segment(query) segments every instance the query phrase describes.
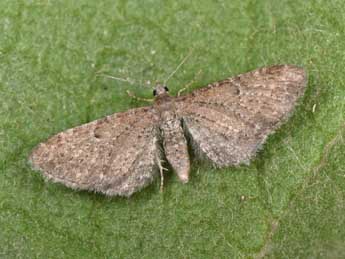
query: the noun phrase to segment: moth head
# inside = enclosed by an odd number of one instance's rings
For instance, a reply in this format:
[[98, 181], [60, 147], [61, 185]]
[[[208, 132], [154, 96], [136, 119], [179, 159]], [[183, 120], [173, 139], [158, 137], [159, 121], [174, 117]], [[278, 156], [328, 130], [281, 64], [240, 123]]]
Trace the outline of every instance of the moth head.
[[168, 87], [166, 85], [158, 84], [157, 84], [153, 91], [153, 95], [156, 97], [160, 96], [167, 95], [169, 91]]

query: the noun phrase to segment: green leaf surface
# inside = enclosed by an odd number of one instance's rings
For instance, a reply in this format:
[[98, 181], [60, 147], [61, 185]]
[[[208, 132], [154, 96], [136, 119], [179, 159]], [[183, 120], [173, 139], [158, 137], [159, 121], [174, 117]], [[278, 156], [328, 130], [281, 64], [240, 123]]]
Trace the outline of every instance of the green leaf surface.
[[[2, 0], [0, 4], [0, 258], [297, 258], [345, 258], [345, 252], [345, 44], [345, 7], [343, 1], [253, 1], [249, 0], [219, 1], [153, 1], [96, 1]], [[33, 147], [55, 133], [119, 111], [145, 105], [128, 97], [125, 90], [130, 90], [139, 96], [149, 98], [153, 92], [146, 82], [163, 81], [191, 50], [191, 55], [187, 61], [169, 81], [169, 88], [173, 94], [194, 79], [193, 88], [266, 65], [286, 63], [302, 66], [308, 71], [309, 79], [307, 91], [291, 119], [268, 140], [264, 148], [249, 166], [218, 170], [197, 162], [193, 162], [191, 180], [187, 185], [181, 184], [171, 172], [167, 175], [163, 193], [159, 193], [159, 179], [151, 186], [129, 198], [108, 198], [99, 194], [73, 191], [61, 185], [45, 182], [41, 176], [29, 168], [27, 157]], [[108, 74], [135, 81], [134, 85], [98, 76]]]

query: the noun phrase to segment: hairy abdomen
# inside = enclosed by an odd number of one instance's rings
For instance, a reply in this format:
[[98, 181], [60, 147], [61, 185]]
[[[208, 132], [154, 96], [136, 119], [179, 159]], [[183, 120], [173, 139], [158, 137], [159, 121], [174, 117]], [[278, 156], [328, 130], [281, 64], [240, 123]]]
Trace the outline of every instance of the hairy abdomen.
[[173, 115], [165, 116], [165, 117], [160, 126], [162, 134], [163, 142], [163, 146], [166, 158], [182, 182], [188, 182], [189, 178], [190, 164], [188, 152], [187, 144], [182, 127], [180, 120]]

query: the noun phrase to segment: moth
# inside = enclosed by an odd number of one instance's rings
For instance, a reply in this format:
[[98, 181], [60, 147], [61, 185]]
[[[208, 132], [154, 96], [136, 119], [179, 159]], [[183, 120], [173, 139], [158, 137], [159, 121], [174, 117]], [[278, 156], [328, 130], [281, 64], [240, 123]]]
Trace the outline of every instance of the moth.
[[63, 184], [74, 189], [95, 191], [110, 196], [129, 196], [153, 182], [156, 176], [163, 173], [162, 160], [167, 161], [182, 183], [188, 183], [190, 176], [190, 160], [188, 150], [190, 144], [197, 157], [210, 161], [217, 168], [248, 164], [262, 146], [269, 135], [275, 131], [291, 114], [299, 98], [303, 95], [307, 82], [305, 69], [292, 65], [276, 65], [262, 68], [210, 84], [185, 95], [174, 97], [170, 95], [166, 85], [158, 84], [154, 90], [154, 101], [152, 105], [113, 114], [101, 119], [61, 132], [34, 148], [29, 158], [33, 168], [42, 172], [46, 178]]

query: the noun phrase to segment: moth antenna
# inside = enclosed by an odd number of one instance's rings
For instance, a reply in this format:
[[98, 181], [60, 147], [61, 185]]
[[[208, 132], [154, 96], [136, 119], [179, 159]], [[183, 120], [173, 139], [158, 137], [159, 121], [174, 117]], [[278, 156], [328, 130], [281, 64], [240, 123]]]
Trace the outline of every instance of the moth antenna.
[[115, 80], [126, 82], [132, 85], [134, 85], [136, 83], [135, 80], [133, 80], [129, 78], [122, 78], [109, 75], [105, 74], [101, 74], [96, 76], [103, 76], [101, 77], [109, 78]]
[[191, 55], [193, 51], [193, 49], [191, 49], [187, 55], [176, 68], [167, 78], [164, 82], [164, 84], [165, 86], [168, 81], [179, 69], [187, 60]]
[[141, 80], [140, 83], [141, 86], [145, 87], [154, 88], [153, 84], [152, 84], [151, 80]]

